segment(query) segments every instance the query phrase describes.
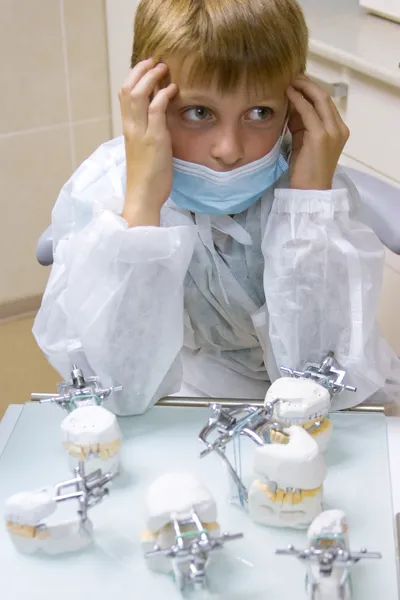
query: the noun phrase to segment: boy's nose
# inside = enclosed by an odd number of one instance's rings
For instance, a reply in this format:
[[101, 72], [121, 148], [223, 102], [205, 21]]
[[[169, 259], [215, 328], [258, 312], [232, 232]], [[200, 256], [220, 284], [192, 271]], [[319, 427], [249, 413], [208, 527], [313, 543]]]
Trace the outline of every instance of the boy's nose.
[[219, 165], [223, 168], [234, 168], [244, 159], [244, 149], [238, 132], [232, 129], [217, 132], [211, 148], [211, 154], [214, 159], [218, 161]]

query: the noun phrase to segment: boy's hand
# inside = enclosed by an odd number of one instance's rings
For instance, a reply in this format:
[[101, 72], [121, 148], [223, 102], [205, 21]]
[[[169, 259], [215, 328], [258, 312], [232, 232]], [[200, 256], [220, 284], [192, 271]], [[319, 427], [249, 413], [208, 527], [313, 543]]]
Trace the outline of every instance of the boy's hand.
[[349, 130], [342, 120], [336, 107], [329, 95], [316, 84], [305, 76], [300, 76], [287, 88], [287, 95], [292, 105], [292, 113], [289, 122], [289, 128], [293, 137], [290, 167], [290, 184], [292, 189], [311, 189], [324, 190], [331, 189], [334, 172], [343, 149], [349, 137]]
[[172, 187], [173, 170], [171, 137], [166, 124], [166, 110], [169, 102], [178, 91], [176, 84], [171, 84], [163, 89], [159, 89], [161, 80], [167, 75], [168, 67], [164, 64], [154, 65], [153, 58], [139, 63], [133, 68], [119, 93], [123, 132], [125, 140], [127, 180], [127, 188], [123, 216], [130, 225], [159, 225], [160, 209], [168, 198]]

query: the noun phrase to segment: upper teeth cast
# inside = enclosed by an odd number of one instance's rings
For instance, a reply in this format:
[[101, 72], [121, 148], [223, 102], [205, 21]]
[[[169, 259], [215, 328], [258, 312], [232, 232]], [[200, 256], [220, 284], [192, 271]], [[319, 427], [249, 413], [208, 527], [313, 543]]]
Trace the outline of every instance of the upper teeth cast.
[[9, 498], [6, 503], [6, 508], [5, 515], [6, 521], [18, 525], [23, 525], [32, 527], [36, 527], [40, 521], [54, 513], [56, 509], [56, 503], [54, 499], [54, 488], [46, 488], [27, 492], [22, 492], [14, 495]]
[[202, 522], [210, 523], [216, 521], [217, 511], [215, 500], [207, 488], [189, 473], [168, 473], [155, 480], [148, 490], [147, 501], [147, 519], [146, 528], [152, 532], [159, 531], [171, 521], [171, 514], [175, 514], [177, 517], [188, 518], [194, 509]]
[[61, 433], [63, 445], [68, 448], [82, 450], [84, 455], [89, 454], [95, 450], [100, 453], [103, 445], [105, 450], [109, 453], [109, 449], [115, 446], [118, 451], [121, 438], [123, 437], [116, 418], [114, 414], [102, 407], [98, 406], [85, 406], [77, 409], [68, 415], [63, 421], [61, 425]]
[[327, 416], [327, 412], [318, 412], [320, 413], [316, 413], [308, 415], [304, 417], [282, 418], [280, 418], [280, 421], [289, 424], [300, 424], [304, 422], [309, 421], [320, 419], [322, 419], [321, 420]]
[[301, 425], [309, 421], [313, 421], [323, 419], [328, 415], [331, 401], [329, 391], [316, 382], [309, 379], [296, 379], [288, 377], [281, 377], [274, 382], [270, 387], [266, 395], [265, 401], [265, 405], [273, 404], [273, 418], [278, 422], [290, 425]]

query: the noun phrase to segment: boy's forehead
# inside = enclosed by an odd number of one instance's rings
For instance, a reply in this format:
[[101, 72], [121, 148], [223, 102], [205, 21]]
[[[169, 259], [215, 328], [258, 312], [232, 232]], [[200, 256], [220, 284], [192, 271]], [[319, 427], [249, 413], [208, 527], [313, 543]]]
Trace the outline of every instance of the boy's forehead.
[[172, 58], [165, 61], [169, 68], [169, 72], [168, 83], [172, 82], [178, 85], [179, 91], [182, 96], [195, 96], [201, 98], [205, 101], [208, 99], [211, 101], [219, 99], [223, 96], [230, 96], [238, 98], [242, 98], [249, 102], [264, 101], [271, 99], [281, 99], [285, 92], [288, 83], [280, 80], [268, 81], [260, 81], [255, 85], [248, 82], [244, 72], [241, 82], [235, 90], [222, 95], [218, 88], [216, 82], [212, 82], [208, 84], [196, 81], [194, 85], [190, 85], [190, 71], [192, 62], [190, 59], [180, 60], [177, 58]]

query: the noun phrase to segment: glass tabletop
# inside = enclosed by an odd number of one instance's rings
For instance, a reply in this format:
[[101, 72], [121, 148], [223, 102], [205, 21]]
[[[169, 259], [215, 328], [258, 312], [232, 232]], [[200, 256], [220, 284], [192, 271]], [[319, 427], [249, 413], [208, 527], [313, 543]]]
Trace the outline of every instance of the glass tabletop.
[[[156, 407], [144, 415], [119, 419], [124, 438], [121, 456], [122, 473], [112, 486], [110, 496], [89, 512], [95, 529], [95, 540], [92, 546], [78, 553], [51, 557], [41, 554], [26, 556], [17, 553], [3, 526], [0, 530], [0, 570], [2, 590], [8, 590], [5, 598], [37, 600], [70, 600], [105, 599], [111, 596], [123, 600], [138, 598], [173, 600], [181, 597], [171, 578], [150, 572], [146, 567], [140, 546], [146, 491], [152, 480], [169, 471], [190, 471], [209, 488], [217, 502], [221, 529], [231, 533], [244, 532], [244, 538], [226, 545], [211, 569], [211, 590], [207, 597], [223, 600], [274, 600], [305, 599], [305, 568], [296, 558], [275, 555], [274, 550], [292, 544], [301, 549], [306, 546], [306, 532], [287, 529], [276, 529], [254, 524], [244, 510], [228, 503], [228, 482], [223, 465], [215, 454], [199, 459], [202, 446], [197, 437], [208, 416], [207, 409]], [[395, 545], [385, 419], [382, 414], [332, 414], [334, 429], [330, 447], [326, 455], [328, 471], [324, 489], [324, 507], [344, 509], [348, 518], [351, 549], [365, 548], [382, 553], [382, 560], [364, 561], [353, 568], [354, 600], [398, 599]], [[65, 414], [56, 406], [26, 404], [0, 460], [0, 502], [3, 506], [7, 497], [20, 491], [31, 490], [70, 478], [66, 455], [61, 446], [59, 426]], [[254, 446], [244, 444], [243, 451], [250, 453]]]

